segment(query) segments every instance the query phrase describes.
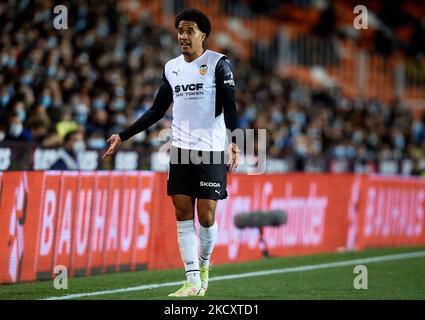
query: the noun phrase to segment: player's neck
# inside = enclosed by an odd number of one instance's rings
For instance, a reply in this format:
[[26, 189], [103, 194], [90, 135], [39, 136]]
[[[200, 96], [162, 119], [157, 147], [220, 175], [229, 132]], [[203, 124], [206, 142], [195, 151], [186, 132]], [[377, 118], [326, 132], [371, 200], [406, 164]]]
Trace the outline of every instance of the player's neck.
[[202, 48], [201, 49], [195, 52], [191, 55], [184, 55], [184, 60], [187, 62], [191, 62], [193, 61], [202, 55], [206, 50], [207, 49]]

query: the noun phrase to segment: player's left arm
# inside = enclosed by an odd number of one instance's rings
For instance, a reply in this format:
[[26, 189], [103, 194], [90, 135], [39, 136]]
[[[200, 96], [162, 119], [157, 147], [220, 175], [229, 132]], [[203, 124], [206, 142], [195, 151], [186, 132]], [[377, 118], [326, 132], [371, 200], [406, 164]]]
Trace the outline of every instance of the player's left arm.
[[[237, 127], [237, 111], [235, 99], [235, 84], [231, 65], [227, 57], [222, 57], [217, 64], [215, 72], [216, 78], [217, 101], [218, 105], [218, 112], [223, 111], [226, 128], [232, 133]], [[240, 151], [237, 146], [235, 137], [231, 135], [231, 142], [228, 147], [229, 157], [228, 167], [230, 171], [235, 171], [239, 163], [239, 155]]]

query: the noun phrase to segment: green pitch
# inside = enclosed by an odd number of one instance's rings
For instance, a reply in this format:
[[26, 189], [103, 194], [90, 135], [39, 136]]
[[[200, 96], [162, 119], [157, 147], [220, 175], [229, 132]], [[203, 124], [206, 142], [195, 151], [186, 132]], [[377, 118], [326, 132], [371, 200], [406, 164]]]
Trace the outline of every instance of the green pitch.
[[[243, 299], [425, 299], [425, 246], [393, 249], [378, 249], [355, 252], [336, 253], [284, 258], [274, 258], [252, 262], [212, 266], [210, 274], [211, 280], [207, 296], [198, 299], [216, 299], [220, 300]], [[0, 285], [0, 299], [40, 299], [52, 297], [68, 296], [75, 299], [168, 299], [167, 294], [178, 289], [181, 285], [175, 283], [184, 280], [184, 274], [181, 269], [173, 270], [147, 271], [119, 273], [78, 278], [69, 278], [67, 291], [54, 289], [53, 281], [47, 281], [14, 285]], [[367, 289], [355, 289], [353, 283], [358, 274], [354, 274], [354, 267], [357, 263], [367, 266]]]

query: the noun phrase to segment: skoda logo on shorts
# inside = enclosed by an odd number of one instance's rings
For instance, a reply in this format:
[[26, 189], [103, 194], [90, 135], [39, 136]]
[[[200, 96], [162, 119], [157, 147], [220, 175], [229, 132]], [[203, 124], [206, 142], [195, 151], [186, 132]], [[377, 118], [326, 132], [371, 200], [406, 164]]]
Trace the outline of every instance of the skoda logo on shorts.
[[201, 187], [221, 187], [220, 183], [212, 182], [207, 182], [201, 181], [200, 184]]

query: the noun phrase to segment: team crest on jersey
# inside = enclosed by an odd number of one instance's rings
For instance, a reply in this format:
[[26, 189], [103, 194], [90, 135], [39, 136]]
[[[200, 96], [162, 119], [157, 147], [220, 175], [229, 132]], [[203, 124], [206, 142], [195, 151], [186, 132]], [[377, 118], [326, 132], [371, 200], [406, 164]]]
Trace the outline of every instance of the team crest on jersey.
[[204, 76], [206, 74], [208, 69], [207, 65], [204, 65], [200, 66], [200, 70], [199, 68], [200, 75]]

